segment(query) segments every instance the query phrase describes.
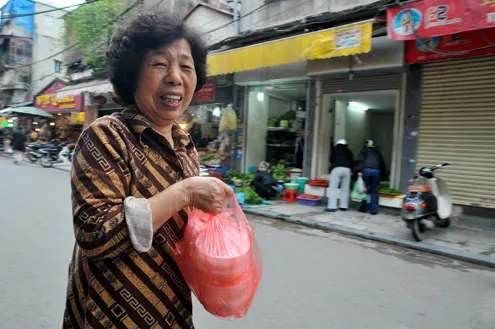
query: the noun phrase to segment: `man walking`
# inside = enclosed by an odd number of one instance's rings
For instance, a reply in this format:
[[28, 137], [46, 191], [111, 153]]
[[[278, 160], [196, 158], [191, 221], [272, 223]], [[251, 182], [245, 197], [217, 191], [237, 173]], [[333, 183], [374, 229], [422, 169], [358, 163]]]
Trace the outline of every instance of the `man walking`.
[[23, 158], [23, 154], [26, 150], [25, 146], [26, 140], [26, 136], [23, 132], [21, 127], [14, 134], [12, 139], [11, 142], [11, 146], [14, 152], [15, 164], [19, 165], [22, 162]]

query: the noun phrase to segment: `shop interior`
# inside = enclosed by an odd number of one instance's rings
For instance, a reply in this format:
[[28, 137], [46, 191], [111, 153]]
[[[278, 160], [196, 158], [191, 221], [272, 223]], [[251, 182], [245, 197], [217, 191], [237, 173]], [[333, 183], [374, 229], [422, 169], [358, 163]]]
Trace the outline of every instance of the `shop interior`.
[[262, 161], [266, 161], [272, 164], [282, 163], [288, 167], [302, 167], [302, 149], [300, 155], [296, 157], [296, 148], [299, 144], [299, 138], [303, 137], [306, 114], [306, 103], [307, 93], [306, 82], [298, 83], [274, 84], [266, 86], [254, 87], [249, 88], [246, 116], [247, 128], [246, 137], [245, 168], [255, 166]]
[[326, 95], [327, 106], [331, 111], [323, 111], [320, 129], [322, 138], [320, 149], [322, 156], [320, 159], [320, 175], [328, 174], [330, 162], [331, 145], [334, 145], [336, 141], [342, 138], [346, 139], [349, 147], [353, 153], [356, 161], [366, 140], [373, 140], [378, 150], [382, 153], [387, 171], [386, 176], [390, 180], [393, 169], [394, 138], [395, 116], [397, 104], [397, 90], [385, 91]]
[[233, 157], [235, 146], [235, 134], [237, 127], [237, 114], [232, 104], [216, 103], [205, 104], [190, 106], [187, 111], [183, 114], [179, 121], [179, 125], [189, 133], [199, 153], [201, 164], [210, 167], [233, 168]]

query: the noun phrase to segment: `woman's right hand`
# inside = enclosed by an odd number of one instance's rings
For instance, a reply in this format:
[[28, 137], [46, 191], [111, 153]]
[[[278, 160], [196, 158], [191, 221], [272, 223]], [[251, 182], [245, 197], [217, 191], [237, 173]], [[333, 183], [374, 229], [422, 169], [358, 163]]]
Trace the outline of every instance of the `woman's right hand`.
[[186, 193], [189, 207], [193, 207], [208, 213], [217, 214], [221, 213], [227, 200], [235, 196], [231, 187], [227, 185], [217, 178], [207, 177], [193, 177], [182, 181], [186, 186]]

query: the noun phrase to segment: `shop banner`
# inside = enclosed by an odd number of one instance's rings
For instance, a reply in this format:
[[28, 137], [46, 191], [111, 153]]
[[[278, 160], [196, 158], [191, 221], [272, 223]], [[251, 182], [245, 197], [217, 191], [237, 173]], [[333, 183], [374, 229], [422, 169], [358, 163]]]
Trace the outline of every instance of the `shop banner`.
[[82, 110], [83, 106], [83, 100], [82, 95], [71, 96], [67, 96], [63, 98], [59, 99], [56, 98], [56, 94], [44, 94], [36, 97], [34, 102], [34, 106], [48, 112], [65, 111], [78, 111]]
[[[408, 64], [442, 60], [453, 58], [457, 58], [483, 55], [491, 53], [495, 53], [495, 28], [462, 32], [456, 34], [422, 39], [418, 40], [411, 40], [406, 42], [406, 61]], [[476, 49], [480, 50], [471, 51]]]
[[215, 98], [215, 84], [213, 83], [206, 83], [200, 90], [195, 93], [195, 97], [196, 101], [213, 101]]
[[495, 26], [495, 0], [426, 0], [402, 6], [398, 6], [387, 10], [388, 33], [391, 40], [414, 40], [418, 37], [423, 38], [447, 35], [468, 31], [487, 28]]

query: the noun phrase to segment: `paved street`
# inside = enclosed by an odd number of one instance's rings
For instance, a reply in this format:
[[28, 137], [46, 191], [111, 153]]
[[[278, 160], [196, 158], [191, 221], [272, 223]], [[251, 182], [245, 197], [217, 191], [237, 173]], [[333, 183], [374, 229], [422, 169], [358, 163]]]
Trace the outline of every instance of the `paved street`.
[[[460, 329], [495, 329], [495, 271], [431, 255], [290, 225], [275, 221], [253, 217], [256, 226], [258, 240], [264, 256], [264, 273], [263, 280], [250, 312], [244, 319], [232, 322], [217, 319], [205, 312], [199, 303], [195, 303], [195, 324], [198, 329], [249, 328], [270, 328], [299, 329], [303, 328], [360, 329], [427, 329], [431, 328]], [[73, 244], [69, 180], [69, 173], [27, 164], [15, 167], [9, 158], [0, 157], [1, 188], [0, 193], [0, 265], [0, 328], [17, 329], [60, 328], [63, 309], [67, 271]]]

